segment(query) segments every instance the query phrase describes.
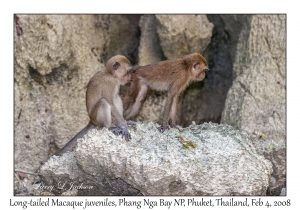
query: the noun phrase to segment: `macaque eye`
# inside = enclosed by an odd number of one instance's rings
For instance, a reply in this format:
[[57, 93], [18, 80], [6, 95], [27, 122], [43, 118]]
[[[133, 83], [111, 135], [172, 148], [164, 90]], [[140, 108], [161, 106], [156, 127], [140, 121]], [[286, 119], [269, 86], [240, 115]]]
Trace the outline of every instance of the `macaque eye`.
[[194, 66], [195, 70], [200, 64], [200, 62], [199, 62], [195, 64]]

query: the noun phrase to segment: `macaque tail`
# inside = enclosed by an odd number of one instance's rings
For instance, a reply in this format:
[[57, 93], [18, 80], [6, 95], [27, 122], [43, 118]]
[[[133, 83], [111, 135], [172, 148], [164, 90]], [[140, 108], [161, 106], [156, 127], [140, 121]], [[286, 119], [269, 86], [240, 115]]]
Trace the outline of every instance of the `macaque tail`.
[[64, 147], [52, 155], [60, 156], [64, 153], [68, 151], [72, 151], [75, 147], [77, 140], [77, 139], [82, 137], [91, 129], [96, 127], [97, 126], [90, 122], [89, 122], [86, 127], [85, 127], [69, 141]]

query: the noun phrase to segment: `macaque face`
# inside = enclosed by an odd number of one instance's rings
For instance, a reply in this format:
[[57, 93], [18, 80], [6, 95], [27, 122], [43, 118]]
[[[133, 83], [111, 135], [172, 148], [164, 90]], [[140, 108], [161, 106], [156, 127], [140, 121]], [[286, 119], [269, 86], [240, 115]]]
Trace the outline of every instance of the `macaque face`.
[[192, 68], [192, 76], [194, 80], [198, 81], [202, 81], [205, 77], [205, 73], [208, 69], [209, 71], [208, 66], [206, 61], [202, 56], [200, 57], [199, 55], [199, 58], [197, 62], [196, 61]]

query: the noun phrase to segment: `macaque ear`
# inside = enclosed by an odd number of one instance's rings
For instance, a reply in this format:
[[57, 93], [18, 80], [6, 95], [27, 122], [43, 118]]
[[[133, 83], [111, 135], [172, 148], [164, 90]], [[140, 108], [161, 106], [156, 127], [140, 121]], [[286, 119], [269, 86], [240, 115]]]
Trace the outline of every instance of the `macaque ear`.
[[113, 65], [113, 70], [117, 70], [120, 66], [120, 64], [121, 63], [117, 62]]
[[193, 65], [193, 69], [195, 70], [199, 67], [200, 63], [198, 61], [197, 63]]

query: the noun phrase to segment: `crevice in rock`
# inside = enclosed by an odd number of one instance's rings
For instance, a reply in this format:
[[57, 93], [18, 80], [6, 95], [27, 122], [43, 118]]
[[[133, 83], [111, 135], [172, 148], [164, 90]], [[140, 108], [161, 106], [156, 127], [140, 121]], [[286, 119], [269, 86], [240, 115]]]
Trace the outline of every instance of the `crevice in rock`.
[[252, 95], [253, 100], [254, 98], [255, 104], [256, 104], [258, 109], [260, 109], [260, 108], [255, 97], [245, 85], [246, 84], [241, 83], [243, 82], [238, 81], [238, 82], [242, 88], [245, 92], [246, 93], [248, 93], [251, 97]]
[[34, 81], [41, 85], [43, 85], [43, 76], [34, 68], [29, 64], [28, 71], [29, 69], [29, 74]]
[[43, 75], [38, 72], [38, 70], [29, 65], [29, 74], [34, 81], [43, 86], [47, 85], [51, 85], [55, 84], [60, 85], [64, 85], [62, 84], [68, 81], [71, 81], [74, 75], [79, 70], [76, 68], [70, 69], [70, 67], [66, 64], [64, 63], [59, 66], [55, 68], [53, 68], [49, 74]]

